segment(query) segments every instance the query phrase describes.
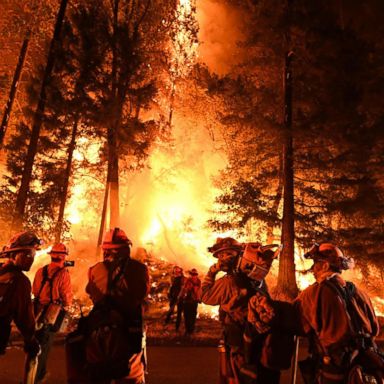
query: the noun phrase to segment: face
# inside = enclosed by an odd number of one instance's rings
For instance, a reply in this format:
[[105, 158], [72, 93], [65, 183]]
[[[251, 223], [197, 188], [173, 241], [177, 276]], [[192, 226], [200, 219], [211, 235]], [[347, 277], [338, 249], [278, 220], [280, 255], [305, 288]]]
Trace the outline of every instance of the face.
[[52, 253], [51, 256], [51, 261], [57, 264], [61, 267], [64, 266], [65, 256], [64, 258], [62, 254], [58, 254]]
[[106, 249], [108, 250], [104, 250], [103, 256], [104, 260], [111, 260], [117, 257], [118, 253], [118, 249]]
[[25, 250], [25, 251], [18, 252], [15, 258], [15, 265], [19, 267], [24, 271], [29, 271], [34, 261], [34, 259], [36, 252], [33, 248], [29, 250]]
[[323, 274], [329, 270], [329, 263], [322, 261], [315, 261], [313, 267], [313, 273], [316, 280], [316, 281], [320, 281], [319, 280]]
[[238, 257], [238, 252], [234, 250], [228, 249], [229, 250], [224, 250], [217, 253], [218, 261], [219, 266], [222, 271], [227, 272], [234, 269], [236, 261], [237, 255]]

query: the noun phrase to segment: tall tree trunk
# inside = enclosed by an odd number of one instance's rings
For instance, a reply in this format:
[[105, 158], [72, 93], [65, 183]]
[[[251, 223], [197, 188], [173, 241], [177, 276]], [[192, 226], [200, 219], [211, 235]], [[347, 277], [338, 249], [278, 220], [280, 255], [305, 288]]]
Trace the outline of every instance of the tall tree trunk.
[[120, 105], [118, 91], [117, 54], [118, 56], [117, 47], [118, 14], [119, 12], [119, 0], [114, 0], [113, 5], [113, 23], [112, 56], [112, 71], [111, 75], [112, 81], [112, 107], [114, 112], [111, 124], [108, 128], [108, 172], [107, 181], [109, 185], [110, 220], [109, 224], [110, 228], [119, 227], [119, 171], [117, 147], [117, 133], [120, 123], [120, 115], [122, 112]]
[[21, 184], [17, 196], [15, 210], [15, 214], [13, 222], [13, 227], [20, 228], [22, 224], [32, 176], [32, 171], [35, 157], [37, 152], [41, 126], [44, 114], [46, 99], [46, 88], [49, 82], [54, 67], [55, 59], [55, 48], [59, 41], [63, 19], [64, 19], [67, 2], [67, 0], [61, 0], [60, 8], [57, 16], [53, 38], [52, 38], [48, 54], [46, 67], [44, 73], [38, 103], [34, 116], [32, 130], [26, 158], [24, 163]]
[[[283, 192], [283, 157], [281, 153], [279, 156], [279, 167], [278, 184], [275, 195], [273, 203], [271, 210], [273, 215], [277, 217], [279, 207]], [[267, 243], [270, 244], [274, 242], [275, 241], [273, 233], [274, 227], [275, 226], [269, 225], [267, 228]]]
[[4, 137], [7, 129], [8, 123], [10, 116], [18, 85], [20, 77], [24, 63], [29, 43], [31, 30], [28, 30], [24, 39], [20, 52], [10, 91], [9, 97], [5, 108], [3, 117], [0, 129], [0, 149], [3, 145]]
[[175, 80], [174, 78], [172, 81], [171, 87], [170, 102], [169, 106], [168, 125], [170, 129], [172, 125], [173, 114], [174, 110], [174, 102], [176, 89]]
[[110, 212], [110, 223], [109, 221], [110, 228], [119, 227], [119, 170], [117, 148], [116, 126], [114, 125], [110, 132], [109, 143], [108, 168], [109, 168], [108, 175], [109, 192]]
[[291, 299], [297, 295], [298, 291], [295, 276], [294, 247], [295, 236], [294, 229], [294, 176], [293, 153], [292, 111], [293, 72], [292, 67], [293, 52], [291, 51], [290, 24], [292, 9], [292, 0], [288, 0], [288, 26], [286, 38], [287, 42], [287, 51], [285, 56], [284, 79], [284, 126], [283, 149], [283, 212], [281, 241], [283, 245], [283, 249], [280, 257], [278, 279], [278, 292]]
[[[109, 185], [108, 180], [105, 185], [105, 187], [103, 205], [101, 216], [98, 239], [97, 245], [96, 258], [98, 259], [99, 254], [105, 228], [106, 216], [108, 204], [109, 189]], [[108, 179], [108, 174], [107, 176], [107, 181]]]
[[76, 140], [78, 128], [78, 119], [76, 116], [72, 129], [71, 136], [71, 140], [67, 152], [67, 159], [65, 172], [62, 191], [61, 196], [58, 219], [55, 231], [55, 242], [57, 243], [61, 241], [62, 229], [63, 224], [64, 220], [64, 215], [67, 198], [68, 193], [69, 181], [71, 176], [72, 170], [72, 165], [73, 155], [76, 145]]

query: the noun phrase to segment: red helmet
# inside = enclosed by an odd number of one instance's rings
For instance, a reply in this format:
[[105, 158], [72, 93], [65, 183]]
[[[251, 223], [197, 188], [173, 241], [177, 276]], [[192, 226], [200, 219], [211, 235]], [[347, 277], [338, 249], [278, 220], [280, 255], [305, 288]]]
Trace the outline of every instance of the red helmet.
[[30, 231], [21, 232], [16, 234], [12, 236], [7, 245], [3, 249], [2, 253], [9, 253], [18, 251], [23, 250], [38, 249], [42, 242], [36, 235], [36, 234]]
[[181, 275], [183, 272], [183, 268], [182, 268], [179, 266], [175, 265], [173, 268], [173, 274], [176, 275]]
[[115, 228], [112, 230], [110, 230], [105, 233], [102, 245], [102, 249], [104, 250], [119, 249], [124, 248], [128, 248], [133, 245], [132, 244], [131, 240], [129, 240], [124, 231], [119, 228]]
[[314, 262], [319, 261], [326, 261], [331, 265], [341, 270], [353, 269], [354, 264], [354, 260], [345, 256], [339, 247], [331, 243], [320, 243], [322, 244], [315, 243], [308, 252], [303, 255], [307, 259], [313, 259]]
[[47, 253], [50, 254], [52, 258], [58, 258], [63, 259], [67, 256], [69, 252], [67, 247], [62, 243], [55, 243], [52, 248], [52, 249]]
[[198, 271], [194, 268], [189, 271], [187, 272], [192, 276], [198, 276]]
[[214, 257], [217, 257], [217, 254], [222, 251], [227, 250], [234, 250], [240, 252], [243, 248], [243, 244], [240, 243], [234, 239], [230, 237], [226, 237], [228, 238], [218, 238], [216, 239], [216, 243], [212, 246], [208, 248], [208, 251], [212, 253]]

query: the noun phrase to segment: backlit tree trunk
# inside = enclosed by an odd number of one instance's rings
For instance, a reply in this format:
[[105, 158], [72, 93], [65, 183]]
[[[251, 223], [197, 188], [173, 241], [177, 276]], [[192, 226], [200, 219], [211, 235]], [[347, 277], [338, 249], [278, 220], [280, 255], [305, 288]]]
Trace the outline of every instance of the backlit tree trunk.
[[30, 37], [30, 31], [27, 31], [26, 35], [21, 48], [18, 61], [14, 75], [12, 83], [8, 100], [5, 108], [3, 117], [0, 129], [0, 148], [2, 147], [10, 116], [18, 85], [25, 59], [28, 48]]
[[[277, 217], [279, 208], [283, 193], [283, 157], [281, 153], [279, 156], [279, 167], [278, 184], [274, 198], [273, 204], [271, 209], [272, 213], [275, 217]], [[270, 224], [267, 228], [267, 243], [270, 244], [274, 242], [275, 241], [273, 232], [275, 227], [271, 225]]]
[[[286, 38], [288, 49], [285, 58], [284, 81], [284, 124], [283, 147], [283, 211], [281, 240], [283, 247], [279, 263], [278, 286], [279, 293], [289, 298], [294, 298], [298, 292], [295, 276], [294, 247], [295, 236], [294, 229], [294, 175], [293, 152], [292, 112], [293, 71], [292, 66], [293, 53], [290, 49], [291, 42], [290, 39], [289, 24]], [[292, 0], [288, 0], [288, 17], [292, 11]]]
[[55, 242], [61, 242], [62, 229], [64, 220], [64, 215], [67, 198], [68, 192], [69, 182], [72, 172], [72, 165], [73, 155], [76, 145], [76, 139], [78, 128], [78, 120], [77, 117], [74, 123], [71, 134], [71, 140], [68, 148], [67, 155], [67, 159], [64, 179], [63, 183], [63, 187], [61, 193], [59, 212], [55, 233]]
[[109, 187], [110, 223], [109, 221], [110, 228], [119, 227], [119, 171], [117, 147], [117, 133], [119, 126], [121, 109], [117, 107], [119, 103], [118, 96], [118, 89], [117, 56], [118, 54], [116, 45], [117, 45], [118, 16], [119, 10], [119, 0], [114, 0], [113, 7], [113, 30], [112, 53], [112, 94], [113, 118], [111, 124], [108, 128], [108, 173], [107, 180]]
[[[107, 181], [105, 185], [104, 197], [103, 201], [103, 205], [99, 230], [97, 246], [96, 255], [96, 259], [98, 260], [100, 252], [100, 246], [101, 246], [105, 229], [106, 216], [108, 204], [109, 190], [109, 185], [108, 181]], [[107, 175], [107, 180], [108, 180], [108, 176]]]
[[119, 227], [119, 169], [117, 149], [116, 126], [115, 126], [110, 129], [109, 145], [108, 168], [109, 168], [108, 175], [110, 211], [110, 228]]
[[17, 194], [15, 210], [15, 214], [13, 222], [13, 227], [20, 228], [22, 224], [32, 176], [32, 171], [34, 162], [38, 147], [38, 142], [40, 134], [41, 126], [43, 119], [46, 101], [46, 88], [50, 80], [51, 74], [53, 70], [55, 61], [55, 48], [60, 38], [61, 29], [66, 10], [67, 0], [62, 0], [60, 6], [55, 25], [54, 35], [50, 45], [47, 61], [43, 77], [38, 103], [34, 116], [30, 141], [28, 147], [27, 155], [24, 164], [21, 184]]

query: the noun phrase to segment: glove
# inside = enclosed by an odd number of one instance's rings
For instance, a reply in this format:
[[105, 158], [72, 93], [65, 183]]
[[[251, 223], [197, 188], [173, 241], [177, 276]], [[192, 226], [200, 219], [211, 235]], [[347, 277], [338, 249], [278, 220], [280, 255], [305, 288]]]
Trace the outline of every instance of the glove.
[[256, 329], [260, 333], [264, 333], [269, 331], [271, 327], [272, 322], [275, 317], [275, 312], [272, 301], [266, 296], [256, 291], [256, 294], [249, 300], [248, 311], [248, 320]]
[[208, 274], [215, 276], [221, 269], [220, 268], [219, 264], [217, 263], [215, 264], [213, 264], [209, 269]]
[[27, 342], [28, 341], [25, 341], [24, 348], [24, 352], [30, 356], [31, 357], [36, 357], [40, 352], [40, 347], [39, 343], [35, 337], [32, 338], [32, 339]]

